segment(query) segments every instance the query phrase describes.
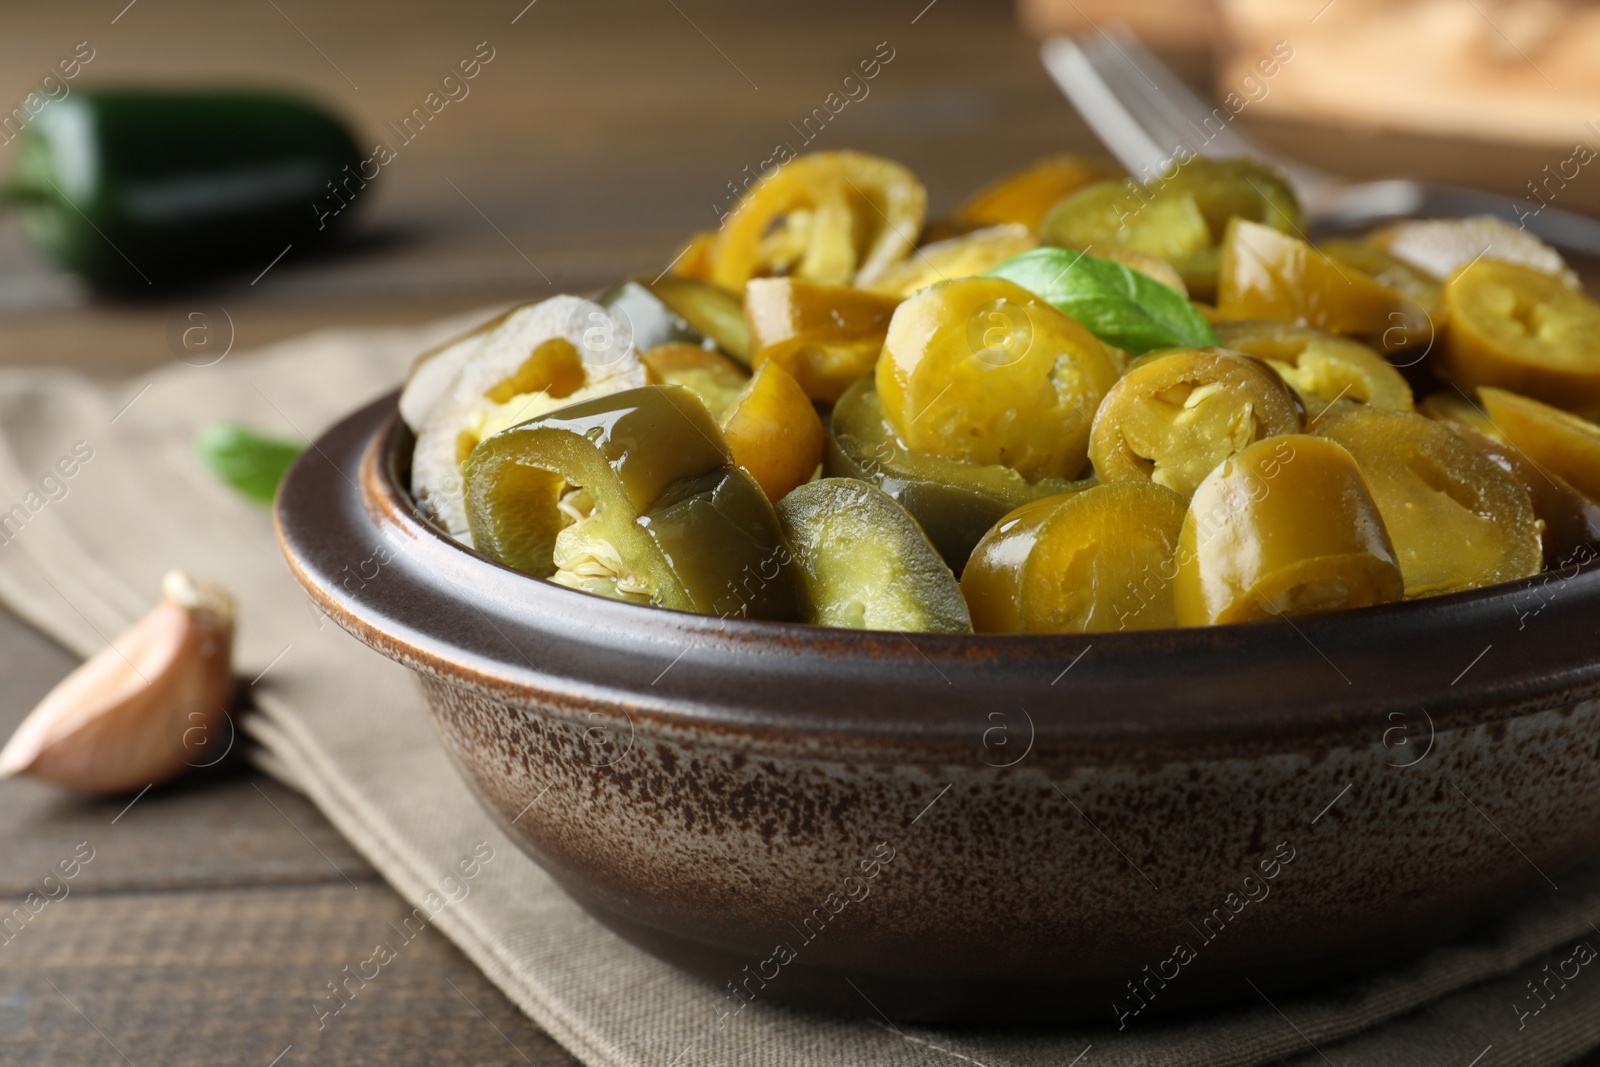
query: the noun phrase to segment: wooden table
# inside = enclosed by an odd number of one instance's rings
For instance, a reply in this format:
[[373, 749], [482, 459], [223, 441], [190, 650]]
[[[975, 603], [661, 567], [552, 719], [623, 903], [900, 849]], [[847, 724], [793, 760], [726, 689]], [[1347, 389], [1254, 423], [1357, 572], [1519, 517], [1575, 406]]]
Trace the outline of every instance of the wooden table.
[[[443, 111], [389, 168], [366, 208], [365, 238], [342, 254], [306, 264], [289, 256], [252, 285], [246, 277], [211, 291], [122, 306], [96, 304], [26, 251], [13, 224], [0, 221], [0, 363], [75, 366], [103, 376], [126, 376], [173, 359], [166, 327], [197, 306], [227, 307], [239, 350], [322, 326], [414, 322], [500, 300], [589, 288], [667, 262], [686, 233], [712, 225], [728, 182], [767, 157], [852, 69], [885, 41], [895, 54], [861, 99], [836, 116], [811, 147], [859, 147], [903, 160], [927, 178], [936, 212], [987, 179], [1044, 152], [1092, 145], [1085, 128], [1048, 82], [1005, 5], [974, 0], [894, 0], [870, 8], [838, 0], [747, 5], [727, 0], [568, 0], [313, 4], [303, 0], [134, 0], [87, 5], [17, 5], [0, 36], [0, 107], [10, 107], [80, 40], [96, 50], [81, 79], [260, 80], [307, 89], [340, 108], [371, 137], [419, 103], [446, 69], [486, 40], [496, 53], [465, 99]], [[320, 1031], [311, 1005], [345, 964], [365, 956], [376, 931], [408, 910], [305, 800], [236, 760], [138, 800], [85, 801], [28, 781], [0, 782], [0, 898], [12, 907], [82, 841], [95, 851], [66, 899], [51, 904], [0, 950], [0, 1063], [36, 1065], [547, 1064], [573, 1062], [434, 931], [423, 933], [372, 992]], [[1566, 151], [1495, 150], [1464, 144], [1255, 125], [1249, 132], [1351, 176], [1410, 174], [1515, 190]], [[67, 654], [0, 612], [0, 731], [6, 732], [72, 664]], [[1569, 206], [1600, 211], [1600, 180], [1587, 170], [1563, 194]], [[1178, 57], [1187, 75], [1204, 78], [1204, 57]]]

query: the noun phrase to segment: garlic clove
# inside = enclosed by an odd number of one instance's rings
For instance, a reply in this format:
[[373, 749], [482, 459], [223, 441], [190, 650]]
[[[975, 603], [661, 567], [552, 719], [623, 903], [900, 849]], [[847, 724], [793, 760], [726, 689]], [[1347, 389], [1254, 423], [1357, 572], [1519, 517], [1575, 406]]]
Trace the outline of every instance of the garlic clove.
[[234, 601], [228, 593], [212, 583], [198, 583], [181, 572], [171, 571], [163, 579], [163, 600], [148, 614], [54, 687], [24, 721], [0, 753], [0, 778], [24, 774], [83, 792], [116, 793], [163, 781], [196, 763], [205, 745], [216, 737], [231, 701]]

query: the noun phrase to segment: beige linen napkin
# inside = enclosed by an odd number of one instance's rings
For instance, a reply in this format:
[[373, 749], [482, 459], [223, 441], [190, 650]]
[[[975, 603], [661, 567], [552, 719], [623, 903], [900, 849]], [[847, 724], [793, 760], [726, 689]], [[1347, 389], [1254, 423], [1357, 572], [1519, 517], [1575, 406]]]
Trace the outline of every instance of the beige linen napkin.
[[[811, 1015], [759, 1002], [716, 1029], [721, 993], [624, 944], [582, 913], [485, 818], [437, 744], [418, 689], [407, 671], [362, 646], [312, 608], [278, 556], [267, 513], [217, 482], [194, 458], [190, 443], [199, 424], [232, 418], [284, 436], [316, 435], [341, 415], [397, 383], [413, 355], [463, 326], [458, 320], [423, 329], [318, 334], [202, 368], [180, 364], [113, 388], [65, 372], [28, 370], [0, 372], [0, 522], [0, 599], [80, 654], [98, 648], [154, 602], [162, 572], [173, 565], [223, 580], [240, 598], [239, 669], [262, 712], [243, 724], [263, 745], [262, 765], [308, 795], [408, 900], [421, 904], [484, 841], [495, 850], [464, 899], [445, 905], [433, 920], [528, 1014], [592, 1067], [781, 1067], [973, 1064], [989, 1067], [1122, 1065], [1236, 1067], [1279, 1061], [1300, 1064], [1550, 1065], [1600, 1045], [1600, 968], [1572, 962], [1600, 944], [1600, 863], [1575, 871], [1504, 919], [1417, 961], [1356, 985], [1252, 1006], [1175, 1026], [1052, 1032], [942, 1031]], [[1547, 975], [1575, 968], [1578, 976], [1550, 985]], [[1527, 982], [1550, 991], [1535, 1001]]]

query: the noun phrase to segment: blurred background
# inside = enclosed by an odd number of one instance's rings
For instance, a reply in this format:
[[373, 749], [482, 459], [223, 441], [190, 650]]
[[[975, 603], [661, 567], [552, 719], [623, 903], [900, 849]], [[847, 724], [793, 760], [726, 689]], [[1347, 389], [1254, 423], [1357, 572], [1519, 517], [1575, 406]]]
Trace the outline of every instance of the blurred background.
[[[68, 93], [108, 82], [261, 84], [305, 93], [347, 120], [364, 152], [382, 141], [397, 147], [338, 249], [315, 256], [295, 248], [252, 283], [250, 271], [194, 291], [119, 301], [99, 299], [29, 246], [12, 214], [0, 215], [0, 363], [73, 365], [120, 377], [173, 358], [169, 327], [201, 303], [226, 307], [238, 350], [325, 325], [398, 324], [560, 290], [585, 291], [666, 263], [692, 231], [713, 227], [735, 184], [787, 142], [798, 148], [860, 148], [904, 161], [929, 185], [933, 217], [984, 182], [1051, 151], [1095, 149], [1094, 139], [1039, 66], [1036, 36], [1125, 22], [1207, 94], [1250, 96], [1237, 128], [1287, 154], [1352, 177], [1412, 176], [1524, 195], [1565, 162], [1560, 206], [1600, 212], [1600, 169], [1570, 163], [1577, 143], [1600, 144], [1600, 5], [1576, 0], [1021, 0], [881, 0], [870, 5], [833, 0], [458, 0], [454, 2], [103, 0], [11, 6], [0, 41], [0, 107], [15, 113], [62, 61], [93, 54], [65, 84]], [[396, 128], [464, 57], [493, 54], [458, 98], [404, 142]], [[797, 128], [864, 58], [893, 56], [807, 146]], [[1295, 56], [1263, 89], [1240, 90], [1252, 62], [1285, 41]], [[0, 144], [0, 169], [14, 167], [18, 141]]]

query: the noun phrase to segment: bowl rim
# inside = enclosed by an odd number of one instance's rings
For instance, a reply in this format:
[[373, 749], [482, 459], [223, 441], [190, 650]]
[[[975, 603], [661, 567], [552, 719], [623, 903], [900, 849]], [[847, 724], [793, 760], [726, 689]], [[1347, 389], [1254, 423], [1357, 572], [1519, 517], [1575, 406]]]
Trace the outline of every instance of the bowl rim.
[[363, 641], [406, 665], [517, 703], [533, 699], [552, 713], [572, 719], [645, 718], [662, 730], [703, 729], [818, 746], [869, 739], [986, 760], [1017, 739], [1058, 753], [1133, 747], [1149, 753], [1203, 746], [1370, 743], [1399, 746], [1422, 731], [1499, 721], [1600, 696], [1600, 654], [1589, 650], [1600, 614], [1600, 561], [1464, 593], [1289, 620], [1185, 629], [1075, 635], [900, 634], [694, 615], [591, 596], [510, 570], [450, 540], [419, 513], [401, 479], [410, 432], [397, 415], [397, 389], [344, 417], [302, 454], [285, 477], [274, 504], [274, 528], [291, 570], [318, 608]]

